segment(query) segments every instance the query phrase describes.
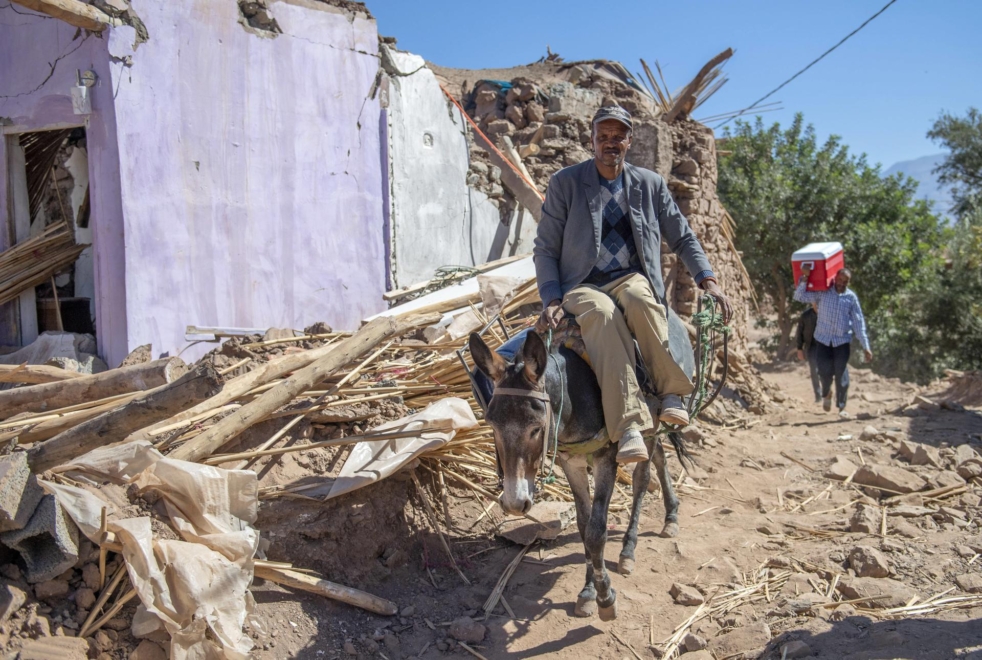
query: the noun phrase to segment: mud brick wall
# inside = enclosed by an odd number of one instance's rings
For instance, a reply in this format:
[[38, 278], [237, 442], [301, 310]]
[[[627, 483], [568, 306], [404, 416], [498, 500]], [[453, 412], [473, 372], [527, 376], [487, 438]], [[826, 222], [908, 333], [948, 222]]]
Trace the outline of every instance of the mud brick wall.
[[[672, 163], [669, 186], [674, 198], [700, 240], [721, 286], [733, 302], [735, 317], [731, 323], [733, 330], [731, 346], [741, 351], [747, 344], [746, 331], [750, 318], [751, 297], [748, 282], [738, 262], [739, 258], [727, 236], [726, 217], [716, 193], [717, 175], [717, 160], [715, 142], [711, 129], [694, 121], [680, 120], [669, 126], [672, 139]], [[697, 309], [699, 290], [688, 271], [664, 242], [662, 248], [662, 264], [668, 301], [684, 320], [688, 320]]]

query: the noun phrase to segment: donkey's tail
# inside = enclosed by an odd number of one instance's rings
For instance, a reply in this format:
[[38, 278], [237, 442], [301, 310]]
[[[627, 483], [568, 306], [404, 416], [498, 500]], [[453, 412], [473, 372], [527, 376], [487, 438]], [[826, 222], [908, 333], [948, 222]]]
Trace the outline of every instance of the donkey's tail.
[[681, 464], [684, 466], [693, 464], [693, 460], [688, 450], [680, 433], [675, 431], [667, 432], [667, 435], [672, 445]]

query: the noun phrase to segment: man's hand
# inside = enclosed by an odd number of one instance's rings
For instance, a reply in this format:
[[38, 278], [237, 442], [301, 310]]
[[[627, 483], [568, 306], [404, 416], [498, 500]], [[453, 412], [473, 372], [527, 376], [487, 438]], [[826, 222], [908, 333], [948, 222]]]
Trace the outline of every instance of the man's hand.
[[801, 280], [808, 280], [813, 269], [809, 266], [805, 266], [803, 265], [801, 269]]
[[732, 315], [732, 307], [730, 301], [719, 286], [715, 280], [707, 279], [702, 282], [703, 288], [707, 294], [713, 297], [719, 304], [722, 309], [724, 323], [728, 323]]
[[801, 349], [797, 349], [797, 358], [800, 362], [805, 360], [805, 354], [803, 350]]
[[561, 300], [557, 299], [550, 302], [542, 311], [538, 325], [548, 329], [557, 329], [564, 315]]
[[864, 358], [866, 363], [870, 363], [873, 359], [873, 355], [871, 351], [867, 349], [865, 350], [864, 351]]

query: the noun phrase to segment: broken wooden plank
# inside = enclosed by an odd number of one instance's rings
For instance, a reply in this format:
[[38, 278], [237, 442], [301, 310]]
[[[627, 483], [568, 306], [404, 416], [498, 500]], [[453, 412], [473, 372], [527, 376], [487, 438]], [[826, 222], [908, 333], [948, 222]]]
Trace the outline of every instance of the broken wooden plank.
[[77, 0], [12, 0], [17, 4], [60, 20], [76, 27], [100, 33], [106, 26], [119, 26], [123, 24], [120, 20], [112, 17], [93, 6]]
[[294, 570], [267, 565], [257, 560], [254, 570], [255, 576], [281, 585], [314, 593], [331, 599], [340, 601], [380, 615], [393, 616], [398, 613], [398, 606], [393, 602], [356, 589], [337, 584], [321, 578]]
[[728, 48], [714, 57], [704, 65], [690, 83], [676, 96], [671, 109], [662, 117], [666, 123], [671, 123], [680, 116], [685, 116], [692, 111], [695, 100], [695, 96], [703, 80], [710, 72], [714, 68], [730, 58], [733, 54], [732, 48]]
[[6, 419], [22, 412], [41, 412], [65, 407], [84, 402], [137, 391], [148, 390], [175, 381], [187, 371], [187, 365], [179, 358], [173, 357], [106, 371], [73, 379], [47, 383], [13, 389], [0, 392], [0, 419]]
[[387, 339], [403, 334], [413, 329], [435, 323], [441, 318], [439, 314], [405, 317], [384, 317], [378, 318], [364, 326], [350, 337], [336, 344], [331, 352], [297, 371], [293, 375], [226, 417], [204, 432], [189, 440], [170, 454], [173, 459], [196, 461], [207, 457], [245, 430], [262, 421], [301, 393], [312, 388], [316, 384], [323, 381], [335, 372]]
[[210, 363], [204, 363], [175, 381], [161, 386], [128, 403], [72, 428], [28, 450], [28, 459], [33, 471], [38, 472], [53, 468], [96, 448], [122, 440], [133, 431], [170, 416], [176, 411], [207, 399], [217, 393], [221, 387], [221, 378]]

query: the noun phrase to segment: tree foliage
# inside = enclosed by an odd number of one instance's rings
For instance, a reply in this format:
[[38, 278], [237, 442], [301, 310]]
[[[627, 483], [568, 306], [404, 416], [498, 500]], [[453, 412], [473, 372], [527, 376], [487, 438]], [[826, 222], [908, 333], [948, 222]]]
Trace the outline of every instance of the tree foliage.
[[965, 117], [956, 117], [944, 111], [928, 133], [928, 137], [948, 149], [949, 153], [945, 160], [934, 172], [939, 175], [939, 183], [951, 185], [953, 199], [955, 203], [953, 211], [956, 216], [963, 219], [982, 210], [982, 114], [975, 108], [969, 108]]
[[792, 252], [813, 241], [838, 241], [844, 245], [847, 262], [853, 273], [853, 287], [860, 297], [876, 349], [879, 336], [896, 332], [891, 322], [900, 295], [911, 290], [940, 257], [938, 249], [943, 240], [944, 227], [924, 201], [915, 201], [916, 182], [899, 176], [883, 178], [878, 167], [869, 166], [864, 156], [853, 156], [835, 135], [819, 145], [812, 125], [805, 125], [800, 113], [786, 130], [776, 123], [768, 127], [758, 118], [755, 123], [740, 122], [725, 134], [724, 153], [720, 159], [718, 189], [721, 200], [737, 222], [737, 246], [743, 253], [744, 262], [760, 293], [772, 302], [778, 316], [778, 356], [787, 356], [791, 332], [801, 306], [791, 302], [794, 283], [790, 260]]

